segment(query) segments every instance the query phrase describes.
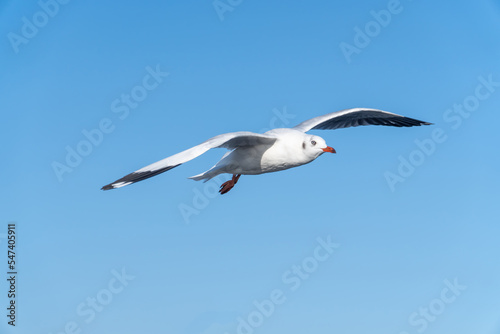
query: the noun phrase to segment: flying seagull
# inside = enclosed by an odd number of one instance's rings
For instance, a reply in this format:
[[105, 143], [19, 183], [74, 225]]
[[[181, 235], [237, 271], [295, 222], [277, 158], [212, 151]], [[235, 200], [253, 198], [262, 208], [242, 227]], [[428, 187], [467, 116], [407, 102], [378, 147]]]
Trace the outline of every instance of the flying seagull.
[[327, 145], [324, 138], [306, 133], [311, 130], [322, 129], [335, 129], [353, 127], [364, 125], [379, 125], [401, 127], [408, 127], [424, 125], [430, 125], [430, 123], [376, 109], [354, 108], [334, 112], [307, 120], [292, 128], [279, 128], [268, 131], [263, 134], [248, 132], [235, 132], [218, 135], [198, 145], [154, 163], [129, 174], [101, 188], [103, 190], [119, 188], [154, 176], [172, 169], [203, 154], [213, 148], [225, 148], [229, 150], [213, 167], [202, 173], [189, 178], [197, 181], [204, 180], [205, 182], [218, 175], [224, 173], [232, 174], [232, 179], [222, 184], [219, 191], [222, 195], [231, 190], [238, 181], [241, 175], [254, 175], [279, 171], [303, 165], [311, 162], [326, 152], [336, 153], [335, 149]]

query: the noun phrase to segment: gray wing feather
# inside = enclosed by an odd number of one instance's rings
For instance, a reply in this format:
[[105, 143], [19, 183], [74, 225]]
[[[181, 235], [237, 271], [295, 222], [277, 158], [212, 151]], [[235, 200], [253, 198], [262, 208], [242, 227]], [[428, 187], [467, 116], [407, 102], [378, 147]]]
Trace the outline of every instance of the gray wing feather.
[[365, 125], [379, 125], [401, 127], [408, 127], [424, 125], [430, 125], [431, 123], [426, 122], [403, 116], [381, 110], [364, 108], [355, 108], [338, 111], [310, 119], [303, 122], [294, 127], [294, 129], [304, 132], [315, 129], [335, 129], [353, 127]]
[[272, 145], [276, 141], [276, 137], [268, 135], [249, 132], [234, 132], [219, 135], [209, 139], [203, 143], [181, 152], [142, 168], [123, 177], [101, 188], [103, 190], [113, 189], [125, 186], [149, 178], [174, 168], [201, 155], [212, 148], [226, 148], [231, 150], [239, 147], [261, 145]]

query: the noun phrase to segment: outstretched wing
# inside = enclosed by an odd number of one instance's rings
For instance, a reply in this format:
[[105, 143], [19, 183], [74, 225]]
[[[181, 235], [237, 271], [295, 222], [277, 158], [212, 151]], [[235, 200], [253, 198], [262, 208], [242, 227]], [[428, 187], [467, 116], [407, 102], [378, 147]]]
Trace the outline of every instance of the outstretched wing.
[[380, 110], [363, 108], [354, 108], [339, 111], [316, 117], [303, 122], [294, 127], [294, 129], [304, 132], [314, 129], [335, 129], [353, 127], [364, 125], [378, 125], [402, 127], [407, 127], [425, 125], [430, 125], [431, 123], [426, 122]]
[[201, 155], [210, 149], [215, 148], [226, 148], [231, 150], [238, 147], [260, 145], [271, 145], [276, 141], [276, 137], [268, 135], [260, 134], [249, 132], [235, 132], [218, 135], [198, 145], [174, 155], [140, 169], [125, 176], [101, 188], [102, 190], [106, 190], [118, 188], [149, 178], [174, 168]]

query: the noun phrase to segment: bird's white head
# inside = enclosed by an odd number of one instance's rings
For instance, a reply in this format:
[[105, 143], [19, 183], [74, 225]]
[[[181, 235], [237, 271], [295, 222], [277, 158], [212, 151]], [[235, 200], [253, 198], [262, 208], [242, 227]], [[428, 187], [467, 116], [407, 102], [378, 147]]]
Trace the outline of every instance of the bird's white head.
[[302, 144], [302, 148], [305, 154], [313, 159], [315, 159], [322, 154], [326, 152], [332, 153], [336, 153], [335, 149], [327, 145], [324, 139], [318, 136], [311, 135], [307, 135], [304, 140]]

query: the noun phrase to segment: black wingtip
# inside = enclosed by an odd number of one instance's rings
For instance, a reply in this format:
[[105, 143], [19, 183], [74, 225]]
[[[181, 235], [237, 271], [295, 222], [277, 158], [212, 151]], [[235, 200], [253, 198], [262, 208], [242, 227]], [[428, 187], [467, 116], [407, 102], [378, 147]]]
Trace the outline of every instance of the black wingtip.
[[[181, 165], [179, 164], [171, 166], [167, 166], [154, 171], [137, 172], [133, 172], [109, 184], [102, 187], [101, 190], [106, 190], [115, 189], [120, 187], [138, 182], [149, 178], [167, 171]], [[117, 187], [115, 187], [116, 184], [121, 184]]]

